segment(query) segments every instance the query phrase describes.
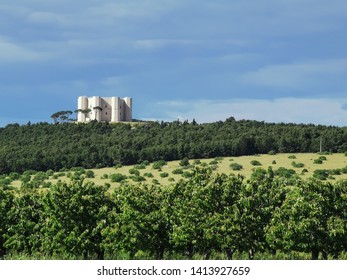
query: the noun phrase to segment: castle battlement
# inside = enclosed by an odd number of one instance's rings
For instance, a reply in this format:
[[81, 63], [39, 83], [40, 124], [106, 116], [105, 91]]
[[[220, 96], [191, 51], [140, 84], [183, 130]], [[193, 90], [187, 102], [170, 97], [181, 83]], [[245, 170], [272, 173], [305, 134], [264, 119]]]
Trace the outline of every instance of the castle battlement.
[[132, 98], [128, 97], [123, 98], [115, 97], [101, 97], [95, 96], [91, 97], [81, 96], [78, 99], [78, 111], [77, 122], [89, 122], [93, 120], [96, 120], [100, 122], [132, 122]]

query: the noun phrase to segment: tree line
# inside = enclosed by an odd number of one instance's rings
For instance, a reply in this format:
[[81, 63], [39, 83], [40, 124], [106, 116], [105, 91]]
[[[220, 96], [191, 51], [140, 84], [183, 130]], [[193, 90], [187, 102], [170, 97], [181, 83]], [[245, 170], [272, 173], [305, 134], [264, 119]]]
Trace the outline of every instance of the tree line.
[[[326, 126], [307, 124], [301, 124], [269, 123], [244, 120], [236, 121], [232, 117], [224, 121], [202, 124], [187, 121], [159, 122], [139, 122], [131, 125], [122, 123], [116, 124], [92, 122], [87, 124], [62, 122], [55, 124], [42, 123], [22, 125], [12, 124], [0, 129], [0, 174], [7, 174], [11, 172], [23, 172], [27, 170], [45, 171], [50, 169], [57, 171], [64, 167], [69, 168], [78, 166], [86, 168], [108, 167], [118, 164], [135, 164], [146, 160], [152, 162], [159, 160], [176, 160], [186, 158], [212, 158], [220, 156], [235, 156], [259, 154], [273, 152], [293, 153], [298, 152], [318, 152], [320, 148], [320, 139], [323, 139], [323, 151], [336, 152], [347, 152], [347, 129], [343, 127]], [[65, 119], [68, 112], [61, 112], [56, 117]]]
[[246, 255], [250, 259], [256, 258], [281, 259], [340, 259], [346, 257], [347, 247], [347, 209], [346, 205], [347, 181], [341, 181], [333, 183], [312, 180], [304, 181], [299, 180], [292, 186], [288, 186], [285, 179], [277, 179], [270, 168], [262, 179], [246, 180], [241, 176], [216, 174], [207, 168], [194, 168], [192, 177], [169, 186], [142, 184], [131, 185], [126, 183], [111, 191], [106, 186], [98, 186], [93, 183], [80, 180], [74, 181], [69, 184], [59, 183], [44, 191], [25, 184], [16, 191], [0, 190], [0, 254], [2, 258], [69, 259], [172, 259], [215, 258], [236, 259]]

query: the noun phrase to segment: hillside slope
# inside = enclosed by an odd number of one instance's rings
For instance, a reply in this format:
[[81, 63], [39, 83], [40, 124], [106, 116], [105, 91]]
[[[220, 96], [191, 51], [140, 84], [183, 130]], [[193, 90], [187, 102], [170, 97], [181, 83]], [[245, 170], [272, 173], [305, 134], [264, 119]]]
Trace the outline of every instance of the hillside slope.
[[74, 124], [70, 123], [54, 125], [46, 123], [27, 125], [12, 124], [0, 129], [0, 174], [12, 172], [22, 172], [29, 169], [46, 171], [50, 169], [55, 170], [77, 166], [89, 168], [113, 166], [118, 163], [127, 164], [133, 164], [147, 160], [151, 162], [162, 159], [167, 160], [177, 160], [185, 157], [192, 158], [211, 158], [219, 156], [234, 156], [260, 154], [264, 154], [272, 151], [284, 153], [295, 153], [318, 152], [320, 139], [322, 137], [324, 150], [332, 152], [343, 152], [347, 150], [347, 129], [339, 127], [296, 124], [278, 124], [244, 120], [238, 121], [231, 117], [225, 121], [203, 124], [174, 121], [175, 122], [146, 122], [134, 125], [126, 124], [113, 124], [92, 122], [88, 124]]

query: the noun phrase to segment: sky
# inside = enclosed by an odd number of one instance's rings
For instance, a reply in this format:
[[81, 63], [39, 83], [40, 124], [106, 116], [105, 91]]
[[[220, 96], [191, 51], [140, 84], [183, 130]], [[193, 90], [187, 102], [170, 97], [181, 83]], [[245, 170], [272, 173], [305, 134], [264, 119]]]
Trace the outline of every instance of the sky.
[[53, 121], [50, 117], [55, 112], [65, 110], [77, 110], [77, 96], [133, 97], [133, 118], [147, 120], [195, 120], [200, 123], [219, 121], [231, 117], [271, 122], [287, 122], [347, 126], [347, 0], [213, 0], [72, 0], [0, 0], [0, 96], [1, 100], [0, 127], [14, 122], [21, 124]]

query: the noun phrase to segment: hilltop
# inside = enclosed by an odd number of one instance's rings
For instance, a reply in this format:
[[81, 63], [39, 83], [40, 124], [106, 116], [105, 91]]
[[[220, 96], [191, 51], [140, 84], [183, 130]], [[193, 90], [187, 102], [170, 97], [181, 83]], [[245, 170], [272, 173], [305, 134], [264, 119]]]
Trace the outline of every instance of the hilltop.
[[40, 171], [52, 170], [57, 171], [63, 168], [69, 168], [78, 166], [86, 168], [93, 168], [110, 167], [119, 164], [127, 165], [139, 163], [145, 160], [151, 162], [163, 159], [169, 161], [186, 158], [212, 158], [220, 156], [236, 156], [275, 153], [300, 153], [319, 152], [321, 138], [323, 142], [323, 150], [335, 153], [347, 151], [347, 128], [309, 124], [273, 123], [245, 120], [236, 121], [232, 116], [225, 121], [202, 124], [187, 121], [159, 122], [139, 122], [134, 124], [124, 123], [114, 124], [93, 122], [86, 124], [65, 123], [56, 125], [44, 123], [22, 125], [12, 124], [0, 129], [0, 174], [7, 174], [11, 172], [23, 172], [30, 169]]

